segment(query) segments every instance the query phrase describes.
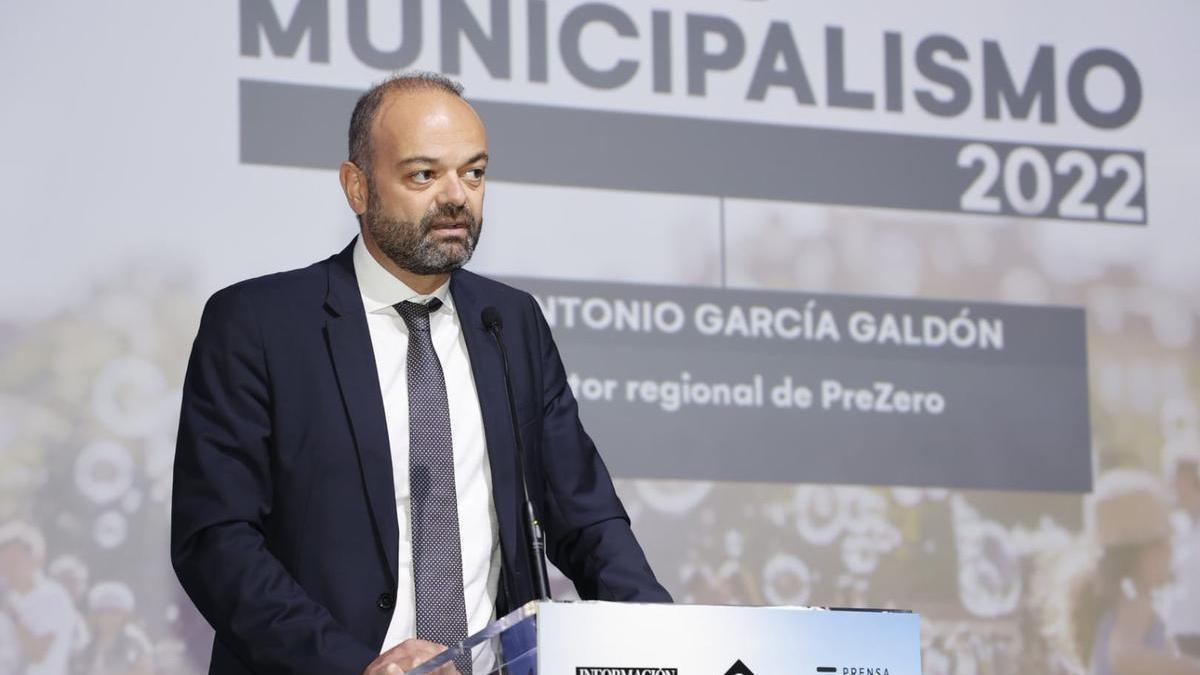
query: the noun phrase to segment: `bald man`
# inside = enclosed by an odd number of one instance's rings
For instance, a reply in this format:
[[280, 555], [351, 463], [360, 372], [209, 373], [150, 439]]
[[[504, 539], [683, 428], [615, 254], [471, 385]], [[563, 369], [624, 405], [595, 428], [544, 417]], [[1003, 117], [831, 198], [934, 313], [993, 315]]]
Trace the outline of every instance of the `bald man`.
[[[216, 632], [210, 673], [388, 673], [406, 670], [535, 596], [522, 517], [521, 480], [500, 351], [481, 318], [486, 307], [501, 319], [509, 356], [517, 424], [527, 455], [525, 480], [547, 540], [547, 555], [587, 600], [671, 601], [644, 558], [603, 462], [581, 425], [550, 330], [531, 295], [461, 269], [479, 243], [488, 158], [486, 128], [455, 83], [435, 74], [415, 73], [388, 78], [361, 96], [349, 122], [349, 156], [338, 172], [346, 200], [360, 222], [360, 236], [342, 251], [309, 267], [246, 281], [218, 292], [206, 304], [185, 380], [176, 458], [172, 521], [172, 558], [181, 583]], [[455, 662], [459, 671], [484, 672], [493, 665], [483, 654]]]

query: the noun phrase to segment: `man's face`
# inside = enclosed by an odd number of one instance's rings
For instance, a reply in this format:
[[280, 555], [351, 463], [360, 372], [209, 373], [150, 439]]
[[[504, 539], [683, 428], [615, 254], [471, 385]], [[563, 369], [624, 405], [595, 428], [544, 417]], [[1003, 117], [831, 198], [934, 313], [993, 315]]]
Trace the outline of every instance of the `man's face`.
[[104, 637], [110, 637], [118, 633], [128, 622], [131, 614], [127, 611], [116, 609], [107, 608], [93, 611], [91, 617], [96, 633]]
[[0, 581], [7, 585], [21, 586], [31, 577], [35, 567], [35, 563], [32, 552], [22, 543], [18, 541], [12, 541], [0, 546]]
[[1192, 459], [1177, 460], [1174, 475], [1174, 487], [1177, 501], [1184, 510], [1191, 514], [1200, 514], [1200, 463]]
[[471, 256], [480, 235], [487, 158], [485, 133], [481, 121], [466, 102], [439, 90], [389, 94], [378, 110], [371, 130], [372, 150], [367, 208], [362, 215], [365, 233], [398, 267], [420, 275], [444, 274], [463, 266]]

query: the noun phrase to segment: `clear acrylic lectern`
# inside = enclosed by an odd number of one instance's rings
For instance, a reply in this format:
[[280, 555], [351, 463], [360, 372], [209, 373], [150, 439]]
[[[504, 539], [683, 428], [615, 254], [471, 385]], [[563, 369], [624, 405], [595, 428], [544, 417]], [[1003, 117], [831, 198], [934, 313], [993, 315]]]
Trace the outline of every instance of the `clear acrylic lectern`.
[[766, 675], [777, 673], [856, 675], [921, 675], [919, 617], [911, 612], [895, 610], [838, 609], [795, 607], [754, 607], [596, 602], [539, 602], [535, 600], [492, 623], [482, 631], [408, 672], [412, 675], [432, 674], [469, 649], [473, 655], [473, 675], [504, 673], [510, 675], [734, 675]]

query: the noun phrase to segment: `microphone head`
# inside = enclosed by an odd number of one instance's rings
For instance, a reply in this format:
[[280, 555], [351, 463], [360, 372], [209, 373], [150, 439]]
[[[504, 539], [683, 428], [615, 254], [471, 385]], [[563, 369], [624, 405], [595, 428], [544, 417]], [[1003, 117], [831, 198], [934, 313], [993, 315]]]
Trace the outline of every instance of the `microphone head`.
[[487, 306], [482, 310], [481, 317], [485, 329], [492, 331], [497, 331], [502, 329], [502, 320], [499, 311], [493, 306]]

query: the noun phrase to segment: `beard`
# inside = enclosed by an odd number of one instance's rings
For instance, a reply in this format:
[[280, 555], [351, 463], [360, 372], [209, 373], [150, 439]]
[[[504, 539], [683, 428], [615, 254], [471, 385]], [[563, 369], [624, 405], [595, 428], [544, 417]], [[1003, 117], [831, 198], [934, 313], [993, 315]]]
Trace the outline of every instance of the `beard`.
[[[382, 207], [373, 190], [368, 195], [368, 207], [364, 217], [367, 230], [381, 251], [400, 268], [419, 275], [447, 274], [462, 267], [472, 256], [480, 235], [482, 223], [476, 219], [467, 206], [448, 204], [432, 208], [416, 223], [391, 217], [383, 212]], [[467, 234], [461, 239], [447, 239], [437, 236], [433, 231], [447, 228], [463, 228]]]

